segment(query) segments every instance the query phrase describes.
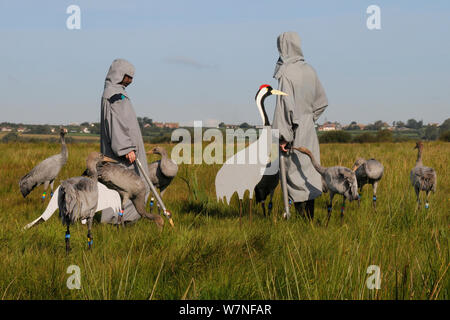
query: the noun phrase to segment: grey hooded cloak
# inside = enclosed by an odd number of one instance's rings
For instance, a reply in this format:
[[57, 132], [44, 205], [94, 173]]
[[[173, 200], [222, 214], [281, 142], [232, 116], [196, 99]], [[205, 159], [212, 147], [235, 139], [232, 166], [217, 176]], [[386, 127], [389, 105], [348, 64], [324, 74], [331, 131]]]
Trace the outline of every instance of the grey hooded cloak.
[[[279, 83], [279, 89], [289, 95], [285, 96], [277, 96], [277, 100], [272, 128], [279, 130], [280, 138], [297, 147], [303, 146], [309, 149], [320, 164], [320, 152], [318, 139], [314, 124], [328, 105], [327, 97], [314, 69], [305, 62], [300, 45], [300, 38], [296, 32], [285, 32], [278, 37], [277, 42], [279, 57], [275, 70], [274, 77]], [[308, 156], [295, 150], [286, 156], [286, 178], [289, 198], [295, 202], [302, 202], [314, 199], [321, 195], [322, 186], [320, 174], [314, 168]]]
[[[127, 61], [122, 59], [116, 59], [112, 63], [106, 77], [105, 82], [104, 90], [101, 101], [100, 147], [103, 154], [114, 159], [131, 170], [135, 170], [137, 174], [141, 175], [136, 163], [131, 164], [124, 156], [131, 151], [135, 151], [137, 157], [140, 161], [144, 170], [148, 171], [146, 154], [142, 136], [135, 112], [124, 86], [120, 84], [125, 74], [134, 77], [135, 67]], [[140, 217], [130, 200], [125, 204], [124, 213], [124, 221], [137, 221]], [[102, 212], [101, 222], [106, 223], [117, 223], [118, 213], [108, 209]], [[147, 190], [146, 200], [149, 193], [149, 186], [145, 183]]]

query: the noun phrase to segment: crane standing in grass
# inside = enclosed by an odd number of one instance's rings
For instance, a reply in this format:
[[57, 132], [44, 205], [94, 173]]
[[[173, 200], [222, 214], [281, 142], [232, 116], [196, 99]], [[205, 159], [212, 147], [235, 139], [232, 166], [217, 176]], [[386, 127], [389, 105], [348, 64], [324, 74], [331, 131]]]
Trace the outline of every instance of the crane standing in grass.
[[420, 205], [420, 196], [419, 198], [420, 191], [425, 191], [426, 195], [426, 199], [425, 208], [427, 209], [429, 208], [428, 197], [430, 191], [436, 192], [437, 178], [436, 171], [432, 168], [424, 166], [422, 161], [423, 143], [420, 141], [418, 141], [414, 149], [418, 149], [418, 154], [415, 167], [411, 170], [410, 174], [410, 178], [411, 182], [416, 194], [417, 198], [417, 204], [419, 209]]
[[341, 219], [344, 217], [345, 202], [346, 198], [350, 201], [359, 199], [357, 180], [355, 173], [350, 169], [342, 166], [324, 167], [317, 162], [311, 151], [303, 147], [294, 147], [293, 149], [305, 154], [311, 159], [312, 164], [317, 172], [322, 176], [325, 183], [330, 194], [330, 202], [327, 209], [328, 213], [326, 224], [327, 226], [331, 215], [333, 198], [335, 194], [339, 194], [343, 195], [343, 201], [341, 209]]
[[108, 158], [97, 152], [93, 152], [89, 154], [86, 162], [87, 166], [87, 177], [83, 176], [70, 178], [61, 182], [58, 195], [58, 204], [60, 217], [62, 222], [67, 228], [65, 236], [66, 246], [66, 252], [70, 252], [70, 225], [79, 220], [87, 219], [88, 233], [88, 245], [90, 250], [93, 242], [91, 231], [93, 218], [97, 208], [98, 200], [98, 181], [97, 164], [101, 162], [115, 162], [115, 160]]
[[36, 187], [44, 183], [44, 191], [42, 197], [42, 201], [44, 201], [46, 196], [46, 191], [50, 184], [51, 190], [51, 196], [53, 196], [53, 187], [54, 181], [58, 175], [61, 169], [67, 161], [68, 157], [68, 150], [65, 141], [65, 134], [67, 133], [67, 129], [61, 127], [60, 132], [61, 152], [42, 161], [36, 166], [28, 173], [20, 179], [19, 184], [20, 190], [24, 198]]
[[[161, 159], [153, 162], [148, 165], [149, 171], [149, 177], [155, 188], [159, 189], [161, 198], [162, 198], [164, 193], [166, 189], [170, 184], [176, 175], [178, 171], [178, 165], [169, 157], [167, 152], [164, 148], [157, 146], [146, 154], [157, 154], [161, 155]], [[158, 204], [158, 212], [161, 210]], [[152, 212], [153, 206], [151, 206], [150, 212]]]
[[378, 160], [372, 159], [366, 160], [362, 158], [358, 158], [355, 163], [353, 167], [353, 171], [355, 172], [357, 179], [359, 190], [358, 206], [360, 205], [360, 201], [362, 189], [365, 184], [372, 184], [373, 188], [373, 197], [372, 201], [374, 209], [376, 210], [376, 204], [377, 198], [376, 193], [378, 184], [382, 177], [384, 172], [384, 166]]

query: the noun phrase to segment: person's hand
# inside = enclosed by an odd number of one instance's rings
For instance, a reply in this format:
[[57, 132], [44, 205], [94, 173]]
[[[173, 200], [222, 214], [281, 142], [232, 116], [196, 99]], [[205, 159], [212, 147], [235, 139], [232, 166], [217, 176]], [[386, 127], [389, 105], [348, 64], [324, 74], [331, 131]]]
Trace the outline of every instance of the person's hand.
[[283, 152], [288, 152], [288, 149], [286, 147], [288, 143], [289, 142], [284, 141], [280, 143], [280, 147]]
[[134, 151], [130, 151], [126, 156], [126, 159], [128, 159], [130, 163], [130, 164], [134, 162], [136, 159], [136, 155]]

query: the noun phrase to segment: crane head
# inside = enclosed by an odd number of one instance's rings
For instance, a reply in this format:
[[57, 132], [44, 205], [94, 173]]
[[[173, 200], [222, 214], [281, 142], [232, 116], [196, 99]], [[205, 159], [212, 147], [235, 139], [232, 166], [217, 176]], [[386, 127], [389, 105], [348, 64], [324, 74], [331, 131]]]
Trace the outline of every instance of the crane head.
[[414, 149], [421, 149], [419, 150], [423, 149], [423, 142], [419, 140], [420, 141], [417, 141], [415, 146]]
[[262, 84], [256, 94], [255, 99], [258, 108], [260, 112], [261, 117], [265, 126], [270, 126], [270, 125], [265, 109], [264, 105], [264, 101], [268, 96], [273, 95], [287, 95], [287, 94], [281, 91], [273, 89], [270, 85], [266, 84]]
[[260, 86], [256, 94], [255, 99], [257, 101], [259, 96], [261, 100], [271, 95], [287, 95], [287, 94], [281, 91], [273, 89], [270, 85], [266, 84], [264, 84]]
[[366, 160], [362, 158], [358, 158], [355, 162], [353, 166], [352, 171], [355, 171], [362, 165], [366, 162]]
[[154, 147], [152, 150], [151, 150], [146, 153], [149, 154], [158, 154], [160, 155], [167, 154], [166, 150], [163, 148], [159, 146]]

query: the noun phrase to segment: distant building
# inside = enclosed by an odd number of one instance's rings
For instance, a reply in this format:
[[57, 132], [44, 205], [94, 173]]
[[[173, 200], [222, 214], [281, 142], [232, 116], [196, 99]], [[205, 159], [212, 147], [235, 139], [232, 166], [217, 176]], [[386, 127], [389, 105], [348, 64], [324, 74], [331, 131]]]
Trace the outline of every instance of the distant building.
[[[179, 123], [172, 122], [168, 123], [158, 122], [153, 122], [153, 125], [158, 128], [179, 128]], [[145, 128], [145, 125], [144, 126]]]
[[2, 127], [1, 130], [3, 132], [11, 132], [12, 130], [12, 128], [10, 127]]
[[20, 133], [28, 131], [27, 130], [27, 128], [22, 127], [18, 127], [20, 128], [17, 128], [17, 132], [21, 132]]
[[325, 122], [324, 124], [319, 126], [318, 129], [320, 131], [335, 131], [342, 130], [342, 126], [337, 122], [331, 123], [333, 122]]
[[51, 128], [50, 131], [53, 133], [55, 133], [55, 128]]
[[179, 128], [179, 123], [172, 122], [170, 123], [165, 123], [164, 126], [168, 128], [174, 129], [175, 128]]
[[146, 128], [148, 128], [152, 126], [148, 123], [146, 123], [146, 125], [145, 123], [143, 127]]
[[90, 134], [90, 130], [86, 127], [84, 127], [81, 132], [84, 133], [88, 134], [89, 132]]

